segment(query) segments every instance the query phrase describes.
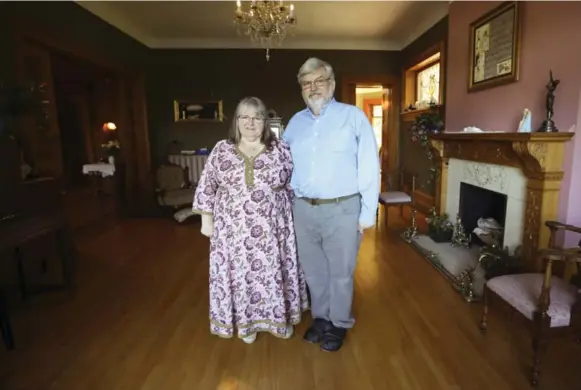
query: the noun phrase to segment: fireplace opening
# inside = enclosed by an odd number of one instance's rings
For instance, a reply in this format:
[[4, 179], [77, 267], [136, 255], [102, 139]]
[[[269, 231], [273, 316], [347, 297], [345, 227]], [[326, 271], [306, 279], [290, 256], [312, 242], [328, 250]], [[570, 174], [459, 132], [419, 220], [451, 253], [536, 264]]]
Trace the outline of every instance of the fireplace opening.
[[[478, 219], [492, 218], [504, 228], [506, 215], [507, 201], [507, 196], [503, 194], [466, 183], [460, 182], [460, 190], [459, 213], [466, 234], [470, 235], [471, 243], [480, 246], [484, 246], [487, 244], [479, 238], [473, 231], [478, 225]], [[504, 234], [500, 234], [499, 240], [499, 244], [502, 248]]]

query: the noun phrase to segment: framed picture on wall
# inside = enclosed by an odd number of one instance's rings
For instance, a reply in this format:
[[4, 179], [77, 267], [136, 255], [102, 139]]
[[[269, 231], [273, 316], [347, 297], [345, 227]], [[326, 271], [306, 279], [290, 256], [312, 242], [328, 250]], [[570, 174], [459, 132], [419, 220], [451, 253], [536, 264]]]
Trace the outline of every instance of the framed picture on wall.
[[520, 9], [522, 5], [516, 1], [503, 3], [470, 24], [469, 69], [468, 92], [472, 92], [518, 81], [519, 73], [521, 20]]
[[208, 101], [186, 100], [174, 100], [174, 122], [223, 122], [223, 110], [222, 101]]

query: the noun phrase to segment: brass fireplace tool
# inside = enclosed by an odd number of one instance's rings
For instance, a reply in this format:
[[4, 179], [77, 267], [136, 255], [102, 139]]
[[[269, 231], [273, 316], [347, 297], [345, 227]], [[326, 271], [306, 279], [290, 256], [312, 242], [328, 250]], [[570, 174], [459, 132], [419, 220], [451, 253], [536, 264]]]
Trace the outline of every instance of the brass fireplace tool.
[[470, 244], [470, 236], [466, 234], [464, 227], [461, 220], [461, 216], [460, 218], [459, 214], [456, 218], [456, 222], [454, 227], [453, 234], [451, 240], [451, 245], [454, 247], [463, 247], [467, 248]]
[[415, 236], [416, 236], [418, 231], [416, 221], [416, 210], [412, 208], [411, 211], [411, 227], [406, 228], [403, 234], [403, 236], [406, 241], [406, 242], [410, 243]]

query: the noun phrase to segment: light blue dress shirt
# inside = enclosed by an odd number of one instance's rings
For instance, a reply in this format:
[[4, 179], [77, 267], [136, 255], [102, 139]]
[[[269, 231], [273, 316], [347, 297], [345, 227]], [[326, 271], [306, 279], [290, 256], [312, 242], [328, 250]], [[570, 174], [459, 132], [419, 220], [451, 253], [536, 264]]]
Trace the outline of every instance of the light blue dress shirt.
[[361, 213], [358, 222], [365, 228], [374, 226], [380, 187], [380, 166], [378, 148], [373, 129], [367, 117], [358, 107], [338, 102], [332, 99], [324, 108], [318, 118], [308, 108], [299, 112], [292, 117], [283, 135], [283, 139], [290, 145], [294, 166], [291, 182], [291, 186], [297, 197], [328, 199], [360, 193], [361, 197]]

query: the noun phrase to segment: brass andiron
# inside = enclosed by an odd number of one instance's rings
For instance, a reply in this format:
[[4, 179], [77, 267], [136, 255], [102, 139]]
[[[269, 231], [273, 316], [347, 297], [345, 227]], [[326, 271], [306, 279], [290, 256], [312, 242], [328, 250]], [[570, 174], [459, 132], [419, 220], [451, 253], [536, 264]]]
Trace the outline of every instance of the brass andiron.
[[482, 252], [479, 257], [476, 263], [471, 267], [463, 271], [458, 275], [456, 283], [457, 288], [461, 294], [468, 303], [471, 303], [478, 300], [474, 291], [473, 287], [473, 283], [475, 279], [474, 273], [477, 268], [481, 263], [483, 259], [487, 257], [492, 256], [492, 254], [488, 252]]
[[554, 93], [561, 80], [553, 80], [552, 69], [550, 72], [550, 78], [549, 82], [546, 87], [547, 91], [546, 99], [546, 103], [547, 117], [543, 122], [537, 132], [559, 132], [552, 118], [554, 113], [553, 109], [555, 97]]
[[[474, 273], [476, 270], [482, 263], [484, 259], [490, 257], [497, 261], [501, 258], [500, 254], [502, 251], [496, 243], [481, 249], [480, 254], [476, 263], [459, 274], [456, 281], [456, 287], [467, 302], [471, 303], [478, 300], [473, 289], [473, 283], [475, 279]], [[508, 253], [508, 248], [506, 248], [504, 253]]]
[[413, 238], [417, 235], [416, 212], [416, 210], [412, 208], [411, 211], [411, 227], [406, 228], [403, 234], [405, 240], [409, 243], [411, 242]]
[[460, 217], [459, 214], [456, 218], [456, 221], [451, 241], [451, 245], [454, 247], [463, 247], [468, 248], [470, 243], [470, 239], [468, 235], [467, 236]]

